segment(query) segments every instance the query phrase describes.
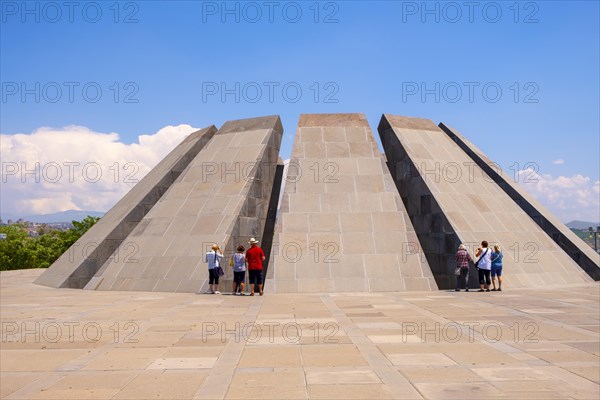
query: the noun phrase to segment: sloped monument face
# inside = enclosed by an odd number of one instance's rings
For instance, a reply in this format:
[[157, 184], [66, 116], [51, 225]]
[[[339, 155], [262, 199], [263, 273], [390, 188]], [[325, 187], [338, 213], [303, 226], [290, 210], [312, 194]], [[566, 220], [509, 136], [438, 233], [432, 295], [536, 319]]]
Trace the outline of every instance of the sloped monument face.
[[287, 173], [279, 218], [276, 226], [270, 265], [267, 273], [266, 290], [280, 292], [366, 292], [420, 290], [438, 290], [426, 260], [413, 250], [418, 247], [418, 240], [385, 163], [363, 114], [308, 114], [301, 116]]
[[[246, 243], [252, 237], [260, 237], [263, 231], [276, 168], [282, 132], [281, 122], [277, 116], [227, 122], [196, 156], [160, 199], [123, 241], [115, 254], [127, 254], [127, 249], [136, 249], [126, 257], [110, 257], [87, 285], [85, 289], [181, 292], [196, 292], [205, 288], [208, 275], [207, 265], [204, 261], [204, 255], [213, 243], [218, 243], [228, 255], [240, 243]], [[223, 285], [232, 279], [226, 274]], [[230, 268], [223, 268], [230, 275]]]
[[[134, 260], [111, 260], [103, 267], [96, 286], [88, 289], [184, 292], [196, 292], [207, 288], [208, 270], [203, 257], [213, 243], [218, 243], [229, 256], [238, 244], [246, 244], [251, 237], [258, 237], [263, 231], [278, 158], [283, 129], [278, 116], [228, 121], [221, 127], [208, 144], [196, 157], [125, 241], [138, 249]], [[232, 280], [231, 268], [224, 268], [227, 274], [221, 283], [225, 285]]]
[[500, 188], [536, 222], [541, 229], [549, 235], [587, 274], [596, 281], [600, 280], [600, 256], [570, 229], [561, 222], [540, 203], [510, 178], [478, 148], [468, 140], [457, 130], [440, 122], [439, 127], [500, 187]]
[[529, 287], [590, 282], [591, 278], [480, 168], [456, 143], [430, 120], [389, 115], [384, 115], [379, 126], [379, 132], [392, 174], [418, 235], [422, 247], [440, 288], [451, 288], [455, 286], [454, 267], [454, 256], [459, 244], [464, 243], [472, 255], [483, 239], [492, 244], [498, 243], [503, 246], [505, 271], [509, 277], [511, 287]]
[[163, 195], [175, 180], [214, 135], [217, 130], [213, 125], [209, 127], [192, 133], [175, 148], [138, 183], [86, 233], [48, 269], [34, 283], [58, 288], [83, 288], [98, 272], [104, 263], [110, 258], [115, 256], [115, 252], [120, 246], [122, 251], [121, 256], [127, 258], [136, 248], [122, 244], [127, 237]]

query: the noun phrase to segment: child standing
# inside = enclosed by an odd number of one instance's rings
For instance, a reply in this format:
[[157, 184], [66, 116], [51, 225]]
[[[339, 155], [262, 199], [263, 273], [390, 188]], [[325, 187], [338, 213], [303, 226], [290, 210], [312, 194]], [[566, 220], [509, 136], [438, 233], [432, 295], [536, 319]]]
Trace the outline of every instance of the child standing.
[[239, 294], [242, 295], [244, 294], [246, 263], [244, 252], [245, 250], [244, 246], [241, 245], [237, 247], [237, 252], [232, 257], [232, 263], [234, 275], [233, 286], [233, 295]]

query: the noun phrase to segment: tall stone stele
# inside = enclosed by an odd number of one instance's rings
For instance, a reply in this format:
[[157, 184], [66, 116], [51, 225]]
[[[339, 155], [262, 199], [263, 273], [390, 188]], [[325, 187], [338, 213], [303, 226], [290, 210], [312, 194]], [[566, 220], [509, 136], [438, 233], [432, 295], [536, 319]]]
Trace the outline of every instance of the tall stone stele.
[[422, 290], [438, 290], [426, 259], [415, 250], [419, 248], [418, 240], [382, 155], [375, 141], [364, 114], [301, 114], [287, 175], [267, 276], [266, 289], [278, 292], [368, 292]]
[[[378, 129], [392, 174], [417, 234], [422, 248], [440, 288], [453, 288], [455, 284], [454, 268], [456, 252], [459, 244], [464, 243], [472, 255], [483, 240], [503, 246], [505, 271], [512, 287], [539, 287], [558, 284], [576, 284], [593, 281], [590, 277], [484, 170], [449, 136], [430, 120], [385, 114], [382, 118]], [[477, 285], [476, 274], [472, 273], [472, 285]]]
[[173, 183], [188, 166], [218, 130], [213, 126], [193, 132], [163, 159], [114, 206], [35, 281], [36, 284], [58, 288], [84, 288], [106, 262], [115, 257], [116, 250], [121, 247], [122, 253], [117, 255], [126, 258], [130, 257], [135, 250], [134, 245], [123, 244], [125, 240], [148, 213], [157, 203]]
[[[283, 130], [279, 116], [227, 121], [218, 131], [213, 127], [203, 131], [201, 148], [192, 155], [187, 155], [185, 166], [178, 164], [177, 174], [167, 171], [170, 181], [160, 180], [160, 191], [153, 176], [162, 169], [163, 161], [98, 223], [106, 226], [108, 221], [118, 226], [126, 225], [128, 229], [106, 258], [91, 260], [89, 256], [83, 263], [95, 263], [95, 268], [90, 270], [77, 285], [86, 289], [179, 292], [197, 292], [207, 288], [208, 269], [203, 256], [213, 243], [219, 244], [227, 255], [231, 255], [238, 244], [245, 243], [252, 237], [260, 237], [265, 229], [270, 199], [278, 165], [278, 156]], [[144, 213], [140, 212], [135, 220], [124, 218], [120, 209], [124, 207], [135, 208], [138, 204], [131, 200], [133, 195], [147, 186], [158, 193], [152, 204], [144, 204]], [[60, 277], [64, 283], [67, 277], [63, 272], [63, 263], [57, 262], [47, 271], [48, 275]], [[85, 244], [97, 239], [99, 229], [95, 226], [79, 240]], [[183, 144], [200, 140], [199, 134], [194, 134], [172, 152], [165, 160], [179, 153]], [[227, 273], [222, 282], [225, 286], [232, 281], [231, 268], [224, 268]], [[56, 279], [55, 287], [72, 287], [60, 283], [61, 279]], [[47, 282], [42, 274], [42, 284]]]

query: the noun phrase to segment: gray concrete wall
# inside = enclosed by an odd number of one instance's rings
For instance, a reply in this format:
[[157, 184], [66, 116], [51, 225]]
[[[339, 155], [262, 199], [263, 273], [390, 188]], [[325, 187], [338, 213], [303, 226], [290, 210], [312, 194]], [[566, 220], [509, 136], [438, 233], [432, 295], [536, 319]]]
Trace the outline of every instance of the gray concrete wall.
[[600, 255], [597, 253], [535, 199], [503, 172], [499, 166], [493, 162], [478, 148], [455, 129], [440, 122], [439, 127], [497, 184], [518, 205], [533, 219], [548, 236], [552, 239], [587, 273], [596, 281], [600, 280]]
[[[217, 130], [213, 125], [190, 134], [138, 183], [65, 253], [36, 280], [36, 284], [53, 287], [82, 288], [94, 277], [105, 262], [111, 258], [128, 257], [135, 249], [130, 245], [123, 246], [123, 242], [149, 211], [157, 202], [175, 180], [213, 136]], [[121, 254], [115, 252], [120, 246], [122, 250]]]
[[[127, 238], [126, 243], [135, 247], [136, 251], [129, 259], [109, 260], [100, 275], [96, 277], [94, 288], [100, 290], [119, 290], [181, 292], [195, 292], [207, 289], [208, 269], [203, 257], [213, 242], [221, 245], [229, 257], [240, 242], [248, 247], [247, 241], [252, 237], [260, 238], [264, 228], [275, 174], [283, 129], [278, 116], [272, 116], [226, 122], [208, 144], [195, 158]], [[221, 280], [221, 290], [231, 290], [232, 271], [227, 261], [223, 266], [227, 274]]]
[[306, 114], [301, 116], [287, 173], [279, 218], [276, 225], [274, 242], [265, 290], [280, 292], [365, 292], [423, 290], [438, 290], [425, 258], [409, 251], [418, 240], [364, 115], [360, 114]]
[[440, 288], [452, 288], [456, 284], [453, 272], [455, 265], [454, 257], [459, 243], [465, 243], [473, 256], [475, 249], [482, 240], [486, 240], [491, 244], [500, 244], [504, 250], [504, 273], [507, 284], [513, 287], [528, 287], [589, 282], [591, 278], [552, 240], [455, 142], [430, 120], [397, 116], [385, 114], [381, 119], [379, 131], [391, 172], [418, 235], [422, 250], [427, 258]]

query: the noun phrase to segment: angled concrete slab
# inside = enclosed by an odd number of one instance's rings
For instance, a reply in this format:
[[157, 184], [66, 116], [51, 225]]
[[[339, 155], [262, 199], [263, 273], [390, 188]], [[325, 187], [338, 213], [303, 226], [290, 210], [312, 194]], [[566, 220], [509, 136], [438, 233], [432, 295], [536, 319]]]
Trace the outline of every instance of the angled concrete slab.
[[266, 287], [267, 291], [286, 292], [367, 292], [421, 290], [438, 290], [426, 260], [413, 250], [418, 240], [364, 115], [360, 114], [306, 114], [301, 116], [287, 173], [268, 271]]
[[498, 165], [489, 159], [481, 150], [468, 140], [457, 130], [441, 122], [438, 126], [512, 199], [539, 225], [541, 229], [545, 232], [589, 275], [596, 281], [600, 280], [600, 256], [570, 229], [560, 221], [540, 203], [505, 174]]
[[[115, 251], [156, 203], [193, 159], [215, 134], [217, 130], [213, 125], [192, 133], [174, 149], [138, 183], [65, 253], [36, 280], [36, 284], [53, 287], [84, 288], [107, 260], [114, 256]], [[131, 249], [126, 249], [123, 257], [127, 256]]]
[[504, 270], [508, 284], [513, 287], [529, 287], [590, 282], [591, 278], [505, 193], [492, 178], [459, 147], [455, 142], [430, 120], [385, 114], [382, 118], [378, 128], [392, 175], [418, 235], [422, 250], [426, 256], [440, 288], [452, 288], [455, 284], [454, 269], [455, 265], [454, 256], [459, 243], [466, 243], [472, 255], [482, 240], [500, 244], [504, 250]]
[[[283, 129], [278, 115], [232, 121], [225, 123], [206, 146], [193, 160], [157, 203], [129, 235], [119, 248], [119, 252], [130, 256], [110, 259], [96, 275], [93, 289], [171, 292], [196, 292], [205, 288], [208, 275], [207, 265], [204, 261], [204, 255], [213, 243], [219, 243], [227, 256], [231, 255], [238, 244], [246, 244], [251, 237], [259, 237], [263, 233], [268, 215], [268, 208], [278, 163], [278, 155]], [[226, 274], [221, 283], [223, 288], [229, 288], [233, 273], [227, 263], [224, 269]]]

